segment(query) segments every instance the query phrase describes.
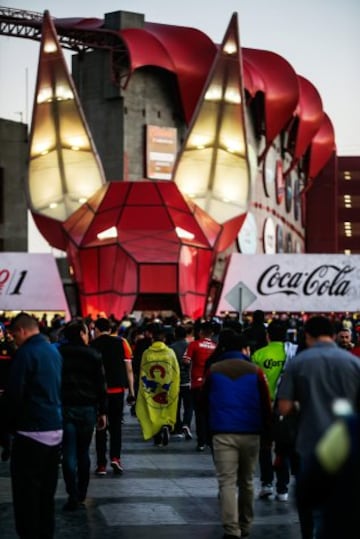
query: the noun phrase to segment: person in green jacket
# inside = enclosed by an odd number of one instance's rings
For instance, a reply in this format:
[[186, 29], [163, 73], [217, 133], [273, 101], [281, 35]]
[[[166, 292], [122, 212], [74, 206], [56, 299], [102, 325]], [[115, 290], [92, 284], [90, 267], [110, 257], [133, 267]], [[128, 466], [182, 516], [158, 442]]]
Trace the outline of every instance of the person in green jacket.
[[[274, 320], [269, 324], [267, 329], [268, 345], [257, 350], [253, 354], [251, 358], [252, 362], [262, 369], [268, 381], [270, 396], [273, 403], [275, 403], [278, 384], [286, 363], [290, 359], [296, 354], [297, 345], [291, 343], [286, 341], [286, 327], [284, 323], [279, 320]], [[275, 468], [277, 480], [275, 498], [279, 501], [288, 501], [288, 485], [290, 477], [289, 464], [287, 456], [287, 451], [282, 451], [280, 447], [275, 449], [276, 457], [274, 466], [273, 461], [272, 447], [267, 444], [261, 446], [259, 458], [260, 472], [260, 476], [262, 487], [259, 494], [260, 499], [266, 499], [273, 495], [273, 491], [274, 467]]]

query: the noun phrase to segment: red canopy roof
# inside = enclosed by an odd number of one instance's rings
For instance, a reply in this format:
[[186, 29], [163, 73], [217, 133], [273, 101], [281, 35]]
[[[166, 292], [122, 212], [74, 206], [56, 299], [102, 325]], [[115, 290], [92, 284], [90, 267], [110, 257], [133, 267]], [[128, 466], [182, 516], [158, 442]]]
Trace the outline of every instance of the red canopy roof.
[[[217, 46], [206, 34], [197, 29], [187, 27], [145, 22], [143, 28], [128, 28], [116, 31], [104, 28], [102, 19], [80, 18], [53, 19], [56, 27], [84, 31], [106, 32], [116, 34], [126, 47], [129, 57], [130, 75], [137, 69], [150, 65], [166, 69], [177, 77], [185, 121], [190, 122], [216, 54]], [[299, 124], [294, 158], [298, 159], [309, 145], [321, 122], [322, 110], [321, 99], [316, 89], [309, 81], [297, 75], [294, 69], [283, 57], [271, 51], [242, 48], [244, 86], [252, 98], [259, 92], [264, 93], [265, 111], [265, 132], [268, 146], [294, 116], [298, 116]]]

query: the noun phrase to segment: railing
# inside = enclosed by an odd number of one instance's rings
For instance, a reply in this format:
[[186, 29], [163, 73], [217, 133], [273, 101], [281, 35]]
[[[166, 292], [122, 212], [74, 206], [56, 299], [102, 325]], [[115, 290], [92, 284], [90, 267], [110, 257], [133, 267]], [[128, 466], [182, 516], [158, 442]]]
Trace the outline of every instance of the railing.
[[[121, 38], [117, 32], [105, 28], [89, 29], [65, 27], [61, 24], [57, 24], [57, 19], [53, 18], [54, 23], [60, 44], [63, 48], [77, 52], [85, 52], [91, 49], [106, 49], [111, 52], [112, 64], [112, 78], [115, 83], [121, 86], [123, 81], [127, 82], [129, 74], [128, 69], [124, 66], [128, 66], [128, 52]], [[41, 41], [41, 31], [43, 14], [36, 12], [19, 9], [0, 6], [0, 35], [16, 37], [38, 41]]]

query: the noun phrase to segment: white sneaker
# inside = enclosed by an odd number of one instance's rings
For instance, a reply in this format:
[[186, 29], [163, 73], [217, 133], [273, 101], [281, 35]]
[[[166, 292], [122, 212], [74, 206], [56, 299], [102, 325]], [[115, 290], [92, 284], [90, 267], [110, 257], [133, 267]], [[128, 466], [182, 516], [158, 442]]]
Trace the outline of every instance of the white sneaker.
[[192, 438], [192, 434], [189, 427], [186, 425], [185, 424], [182, 428], [183, 433], [185, 438], [185, 440], [191, 440]]
[[275, 497], [276, 500], [282, 502], [287, 502], [288, 500], [288, 493], [277, 493]]
[[262, 499], [266, 499], [273, 495], [273, 488], [271, 484], [266, 484], [268, 485], [263, 485], [259, 493], [259, 498]]

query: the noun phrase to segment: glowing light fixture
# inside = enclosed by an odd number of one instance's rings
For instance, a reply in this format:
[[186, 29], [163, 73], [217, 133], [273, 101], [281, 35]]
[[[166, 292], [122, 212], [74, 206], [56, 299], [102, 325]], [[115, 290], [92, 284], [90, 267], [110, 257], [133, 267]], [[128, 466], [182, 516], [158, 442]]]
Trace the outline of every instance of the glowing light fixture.
[[231, 55], [235, 54], [237, 51], [237, 45], [236, 41], [230, 40], [224, 45], [223, 49], [226, 54]]
[[80, 104], [75, 87], [70, 75], [49, 12], [44, 12], [37, 81], [30, 139], [30, 158], [27, 196], [31, 211], [63, 222], [105, 183], [105, 176]]
[[51, 40], [48, 40], [44, 45], [44, 51], [49, 54], [53, 53], [57, 51], [57, 47], [55, 42]]
[[347, 237], [351, 237], [352, 235], [352, 223], [348, 221], [346, 221], [344, 222], [344, 226], [345, 236]]
[[207, 136], [199, 134], [194, 133], [190, 140], [189, 141], [189, 146], [190, 144], [198, 149], [204, 149], [207, 145], [211, 143], [211, 138]]
[[178, 237], [184, 239], [193, 240], [195, 236], [194, 234], [180, 227], [176, 227], [175, 230]]
[[194, 116], [174, 170], [174, 180], [182, 193], [190, 197], [218, 223], [223, 223], [246, 212], [251, 188], [251, 175], [255, 166], [257, 170], [256, 156], [250, 155], [247, 141], [244, 105], [244, 93], [241, 76], [241, 52], [237, 24], [237, 15], [234, 13], [230, 22], [208, 78], [208, 82], [199, 101], [198, 109]]
[[52, 145], [48, 142], [44, 142], [46, 143], [38, 143], [34, 148], [34, 154], [41, 155], [43, 156], [49, 153], [51, 146]]
[[41, 89], [37, 96], [37, 103], [39, 104], [47, 102], [51, 102], [53, 96], [52, 89], [48, 87]]
[[204, 97], [205, 100], [208, 101], [215, 101], [215, 102], [220, 100], [222, 96], [222, 88], [218, 86], [211, 86], [207, 91]]
[[241, 102], [241, 98], [240, 94], [238, 90], [230, 89], [228, 89], [225, 94], [225, 101], [227, 101], [229, 103], [240, 104]]
[[70, 88], [68, 88], [59, 85], [59, 86], [56, 87], [56, 99], [60, 101], [63, 100], [70, 100], [74, 99], [74, 95]]
[[345, 208], [352, 208], [352, 199], [351, 195], [347, 194], [345, 194], [344, 197], [344, 202]]
[[115, 238], [118, 236], [117, 230], [115, 226], [113, 226], [97, 234], [97, 238], [100, 240]]

